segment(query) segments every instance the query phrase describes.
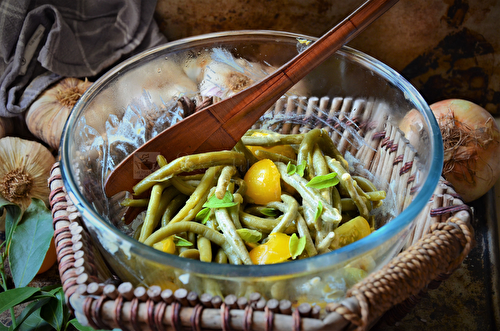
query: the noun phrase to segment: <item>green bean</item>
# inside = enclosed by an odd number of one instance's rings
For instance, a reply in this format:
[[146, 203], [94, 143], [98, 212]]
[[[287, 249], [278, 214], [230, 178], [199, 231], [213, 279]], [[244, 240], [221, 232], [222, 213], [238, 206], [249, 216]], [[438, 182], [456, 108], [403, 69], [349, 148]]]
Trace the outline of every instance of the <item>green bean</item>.
[[236, 251], [235, 253], [234, 247], [230, 244], [226, 242], [222, 247], [227, 257], [230, 264], [237, 265], [241, 265], [244, 263], [243, 262], [237, 253]]
[[336, 187], [332, 187], [331, 194], [332, 192], [332, 206], [338, 210], [340, 214], [342, 211], [342, 206], [340, 193]]
[[235, 226], [233, 222], [230, 218], [227, 208], [215, 208], [215, 214], [219, 227], [226, 238], [226, 242], [230, 244], [234, 251], [243, 262], [245, 264], [249, 265], [253, 264], [251, 260], [248, 252], [243, 241], [237, 232]]
[[162, 167], [168, 164], [168, 161], [167, 160], [163, 155], [159, 154], [158, 156], [157, 154], [156, 160], [160, 168], [161, 167]]
[[176, 159], [149, 175], [138, 183], [133, 188], [134, 194], [138, 195], [144, 192], [150, 188], [155, 184], [169, 179], [175, 175], [185, 172], [190, 172], [199, 169], [203, 169], [211, 167], [228, 165], [241, 166], [246, 165], [246, 161], [245, 157], [242, 153], [231, 151], [220, 151], [218, 152], [212, 152], [196, 154], [181, 157]]
[[348, 173], [347, 169], [343, 167], [341, 163], [339, 161], [328, 156], [325, 156], [325, 161], [326, 159], [327, 164], [331, 171], [337, 173], [337, 178], [339, 179], [339, 183], [336, 187], [338, 188], [339, 192], [342, 197], [345, 197], [349, 195], [349, 193], [347, 190], [345, 183], [342, 179], [342, 175], [346, 173]]
[[176, 187], [178, 191], [184, 194], [189, 196], [190, 195], [195, 191], [195, 187], [190, 185], [184, 181], [180, 178], [176, 176], [175, 176], [171, 178], [171, 184], [175, 187]]
[[219, 248], [214, 258], [214, 262], [217, 263], [224, 264], [228, 263], [228, 259], [226, 254], [222, 248]]
[[236, 167], [232, 166], [225, 166], [222, 170], [217, 183], [217, 188], [215, 192], [215, 196], [219, 199], [223, 199], [224, 196], [227, 190], [232, 177], [237, 173], [237, 171]]
[[311, 232], [312, 231], [321, 231], [322, 225], [319, 218], [317, 219], [316, 220], [315, 209], [311, 206], [310, 206], [308, 202], [304, 201], [303, 200], [302, 206], [302, 210], [303, 216], [307, 225]]
[[237, 142], [233, 149], [237, 152], [242, 153], [248, 161], [249, 165], [253, 165], [254, 163], [258, 162], [258, 160], [254, 154], [248, 149], [242, 141], [243, 140], [241, 140]]
[[233, 196], [234, 202], [237, 202], [238, 204], [234, 206], [228, 208], [229, 213], [232, 220], [236, 229], [241, 229], [242, 227], [241, 223], [239, 219], [239, 212], [241, 208], [241, 204], [243, 203], [243, 198], [241, 194], [237, 193], [236, 192]]
[[182, 180], [186, 182], [193, 181], [198, 181], [198, 182], [202, 179], [204, 174], [202, 173], [198, 173], [200, 174], [181, 175], [177, 175], [177, 177], [181, 178]]
[[212, 260], [212, 248], [210, 240], [202, 236], [198, 235], [197, 240], [197, 245], [199, 253], [199, 257], [200, 261], [207, 262], [211, 262]]
[[342, 211], [348, 212], [351, 211], [356, 211], [358, 210], [356, 205], [352, 199], [353, 198], [342, 198], [341, 201], [342, 207]]
[[338, 210], [333, 207], [316, 192], [318, 191], [306, 186], [308, 181], [301, 177], [297, 174], [289, 175], [287, 172], [287, 167], [284, 163], [277, 162], [276, 165], [280, 173], [281, 177], [286, 183], [295, 188], [295, 189], [301, 196], [305, 202], [312, 206], [316, 206], [320, 200], [323, 206], [323, 211], [320, 217], [325, 221], [332, 222], [334, 227], [338, 226], [338, 224], [341, 220], [341, 216]]
[[335, 233], [334, 232], [330, 232], [317, 244], [316, 248], [319, 254], [322, 254], [327, 252], [330, 251], [329, 247], [335, 237]]
[[180, 253], [179, 256], [184, 258], [188, 258], [196, 260], [200, 260], [200, 252], [196, 249], [190, 248], [192, 249], [187, 249]]
[[200, 184], [186, 202], [185, 206], [184, 206], [170, 222], [170, 223], [174, 223], [179, 222], [182, 220], [189, 220], [193, 219], [196, 215], [202, 208], [210, 189], [215, 185], [216, 180], [216, 176], [222, 168], [219, 165], [214, 167], [210, 167], [206, 172]]
[[155, 184], [151, 192], [151, 196], [149, 200], [148, 206], [145, 219], [142, 227], [141, 232], [139, 239], [140, 242], [144, 242], [148, 236], [152, 233], [155, 227], [157, 226], [161, 216], [158, 209], [160, 204], [161, 198], [165, 186], [162, 182], [162, 184]]
[[280, 145], [289, 145], [300, 144], [304, 138], [304, 134], [290, 134], [286, 135], [276, 134], [268, 134], [270, 135], [248, 136], [246, 135], [241, 138], [241, 140], [245, 146], [255, 146], [270, 147]]
[[140, 236], [141, 231], [143, 224], [142, 222], [136, 229], [134, 232], [133, 237], [134, 239], [138, 241]]
[[370, 192], [377, 191], [377, 189], [375, 185], [369, 180], [368, 179], [361, 176], [359, 176], [353, 175], [352, 177], [357, 183], [360, 188], [365, 192]]
[[283, 212], [283, 216], [280, 222], [275, 226], [271, 232], [272, 233], [284, 232], [288, 228], [292, 221], [296, 219], [298, 212], [298, 202], [292, 197], [283, 193], [280, 198], [286, 203], [283, 204], [272, 202], [268, 204], [271, 207], [276, 208]]
[[235, 193], [235, 194], [238, 193], [243, 196], [244, 196], [247, 190], [247, 185], [245, 181], [242, 179], [236, 177], [231, 180], [238, 186], [238, 188]]
[[318, 140], [318, 143], [324, 154], [329, 156], [335, 159], [340, 162], [340, 163], [344, 169], [349, 169], [349, 165], [348, 163], [343, 156], [337, 149], [327, 131], [323, 129], [321, 129], [321, 139]]
[[348, 173], [344, 173], [340, 179], [344, 182], [349, 194], [354, 202], [358, 208], [360, 215], [366, 219], [367, 217], [368, 219], [369, 213], [368, 208], [360, 195], [359, 195], [354, 186], [353, 180], [350, 174]]
[[321, 134], [321, 131], [318, 129], [313, 129], [306, 133], [302, 141], [299, 146], [299, 149], [297, 155], [297, 164], [300, 165], [305, 161], [312, 172], [312, 163], [308, 162], [309, 155], [312, 154], [313, 149]]
[[275, 153], [261, 149], [257, 149], [254, 154], [260, 159], [269, 159], [274, 162], [282, 162], [287, 164], [289, 163], [296, 164], [296, 160], [288, 157], [281, 154]]
[[224, 296], [221, 290], [217, 280], [208, 278], [204, 278], [202, 279], [203, 285], [203, 293], [207, 293], [211, 295], [212, 297], [217, 296], [223, 298]]
[[161, 219], [161, 226], [163, 227], [168, 225], [172, 218], [175, 214], [187, 200], [187, 196], [183, 194], [179, 194], [173, 198], [167, 206], [167, 207], [164, 212]]
[[147, 207], [149, 202], [149, 198], [139, 199], [126, 198], [120, 202], [120, 205], [124, 207]]
[[304, 237], [306, 238], [306, 242], [305, 249], [309, 257], [311, 257], [317, 255], [317, 251], [312, 240], [310, 232], [306, 223], [304, 219], [300, 213], [298, 213], [297, 220], [297, 230], [300, 236], [300, 237]]
[[[240, 222], [244, 227], [260, 231], [269, 234], [277, 225], [281, 221], [282, 215], [276, 219], [271, 219], [261, 218], [254, 215], [249, 214], [243, 211], [240, 211]], [[284, 231], [287, 234], [291, 234], [296, 232], [296, 226], [294, 222]]]
[[184, 221], [186, 222], [171, 223], [166, 226], [161, 228], [150, 235], [144, 242], [145, 245], [151, 246], [155, 243], [160, 241], [170, 236], [174, 235], [178, 235], [184, 232], [190, 231], [203, 236], [218, 245], [223, 246], [226, 240], [223, 234], [211, 229], [206, 226], [196, 222]]
[[[314, 176], [322, 176], [326, 175], [330, 173], [328, 166], [320, 148], [315, 144], [312, 155], [313, 159], [312, 161], [312, 165]], [[332, 200], [332, 187], [327, 188], [323, 188], [319, 190], [322, 196], [327, 202], [331, 204]]]
[[381, 190], [379, 191], [366, 192], [367, 195], [369, 200], [372, 201], [380, 201], [385, 199], [386, 197], [386, 191]]

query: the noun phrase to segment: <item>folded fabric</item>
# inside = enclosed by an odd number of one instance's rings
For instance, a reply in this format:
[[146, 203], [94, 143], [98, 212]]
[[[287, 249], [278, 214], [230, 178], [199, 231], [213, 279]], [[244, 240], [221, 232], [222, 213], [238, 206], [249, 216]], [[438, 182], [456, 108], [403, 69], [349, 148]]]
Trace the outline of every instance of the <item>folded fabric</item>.
[[42, 1], [20, 0], [1, 0], [0, 8], [0, 116], [10, 117], [22, 114], [43, 90], [63, 77], [93, 77], [100, 74], [117, 62], [151, 47], [167, 42], [160, 32], [153, 18], [156, 1], [144, 0], [49, 0]]

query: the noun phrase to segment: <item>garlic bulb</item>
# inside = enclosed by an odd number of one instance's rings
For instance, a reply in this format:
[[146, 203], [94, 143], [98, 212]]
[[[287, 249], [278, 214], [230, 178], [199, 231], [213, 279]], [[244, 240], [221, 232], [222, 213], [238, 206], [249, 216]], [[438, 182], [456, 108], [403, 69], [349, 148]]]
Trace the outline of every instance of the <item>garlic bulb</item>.
[[52, 87], [43, 92], [29, 108], [26, 115], [26, 123], [30, 132], [53, 148], [58, 149], [63, 128], [74, 105], [83, 93], [90, 87], [92, 83], [75, 78], [65, 78]]
[[50, 192], [47, 183], [50, 173], [50, 169], [55, 162], [55, 158], [47, 148], [38, 142], [23, 139], [15, 137], [5, 137], [0, 139], [0, 194], [7, 200], [20, 206], [24, 212], [31, 202], [31, 198], [37, 198], [43, 201], [48, 205], [48, 201]]

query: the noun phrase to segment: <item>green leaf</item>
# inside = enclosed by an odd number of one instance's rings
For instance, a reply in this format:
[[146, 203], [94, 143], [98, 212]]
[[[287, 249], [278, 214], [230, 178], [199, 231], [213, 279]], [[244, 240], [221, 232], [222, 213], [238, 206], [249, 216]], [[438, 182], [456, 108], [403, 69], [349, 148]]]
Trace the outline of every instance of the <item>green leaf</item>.
[[22, 211], [19, 206], [5, 199], [0, 195], [0, 207], [6, 215], [5, 222], [5, 228], [6, 238], [5, 243], [7, 244], [10, 240], [13, 232], [20, 220], [22, 215]]
[[44, 202], [38, 199], [33, 199], [13, 233], [11, 245], [9, 251], [9, 261], [15, 286], [19, 288], [28, 285], [34, 277], [40, 268], [50, 244], [54, 231], [52, 225], [52, 215], [45, 205]]
[[306, 166], [307, 164], [305, 160], [304, 159], [300, 165], [297, 165], [296, 173], [301, 177], [303, 177], [305, 172]]
[[277, 210], [273, 208], [266, 207], [261, 209], [260, 210], [260, 211], [263, 215], [271, 217], [276, 217], [278, 215], [278, 211]]
[[23, 311], [21, 315], [16, 319], [17, 327], [13, 330], [34, 330], [30, 327], [35, 325], [35, 330], [38, 330], [38, 327], [42, 327], [47, 324], [44, 320], [40, 315], [40, 309], [52, 299], [47, 297], [30, 303]]
[[40, 292], [40, 288], [26, 287], [21, 288], [16, 288], [5, 291], [0, 293], [0, 314], [7, 310], [17, 305], [22, 303], [31, 298]]
[[292, 176], [292, 175], [296, 173], [297, 169], [296, 165], [290, 162], [288, 162], [286, 170], [288, 175]]
[[62, 330], [63, 322], [64, 319], [62, 306], [60, 300], [56, 299], [50, 299], [48, 303], [43, 306], [40, 311], [40, 316], [56, 330]]
[[314, 218], [315, 223], [320, 217], [323, 211], [323, 206], [321, 201], [318, 201], [318, 203]]
[[[97, 331], [93, 328], [88, 326], [84, 326], [75, 318], [68, 322], [68, 324], [70, 324], [78, 330], [81, 331]], [[104, 331], [102, 330], [96, 330], [99, 331]]]
[[211, 209], [209, 208], [203, 208], [203, 209], [199, 211], [195, 217], [195, 220], [201, 223], [202, 224], [206, 224], [210, 217]]
[[65, 323], [66, 316], [65, 315], [65, 300], [64, 293], [62, 288], [56, 288], [50, 292], [54, 297], [46, 304], [41, 308], [40, 314], [44, 320], [50, 324], [54, 329], [59, 330], [63, 330]]
[[306, 239], [305, 237], [298, 238], [296, 234], [294, 232], [291, 237], [289, 243], [289, 250], [292, 257], [292, 259], [296, 259], [303, 251], [305, 249]]
[[175, 245], [177, 246], [181, 246], [185, 247], [187, 246], [191, 246], [194, 244], [189, 241], [179, 236], [175, 235], [174, 234]]
[[203, 206], [203, 207], [210, 208], [226, 208], [238, 205], [238, 203], [234, 201], [233, 195], [228, 191], [227, 190], [223, 198], [224, 199], [218, 199], [215, 195], [211, 196], [208, 200]]
[[338, 178], [337, 173], [333, 172], [326, 175], [318, 176], [317, 176], [311, 179], [306, 185], [308, 187], [316, 188], [317, 189], [321, 189], [331, 187], [336, 185], [340, 182]]
[[254, 230], [242, 228], [243, 229], [238, 229], [236, 230], [239, 236], [240, 236], [242, 240], [251, 243], [256, 243], [262, 239], [262, 233], [256, 230]]

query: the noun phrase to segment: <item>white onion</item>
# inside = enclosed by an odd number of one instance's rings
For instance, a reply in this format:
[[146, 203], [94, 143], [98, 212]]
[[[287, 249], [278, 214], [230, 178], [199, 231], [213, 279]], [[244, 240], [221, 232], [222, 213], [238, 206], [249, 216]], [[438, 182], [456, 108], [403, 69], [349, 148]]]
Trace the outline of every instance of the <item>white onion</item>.
[[[443, 138], [444, 160], [442, 176], [450, 183], [466, 203], [478, 199], [491, 189], [500, 176], [500, 131], [492, 115], [482, 107], [469, 101], [458, 99], [447, 99], [435, 103], [430, 106], [438, 122]], [[415, 112], [410, 112], [403, 120], [400, 127], [413, 144], [414, 138], [419, 134], [414, 130], [419, 127], [419, 118]]]

